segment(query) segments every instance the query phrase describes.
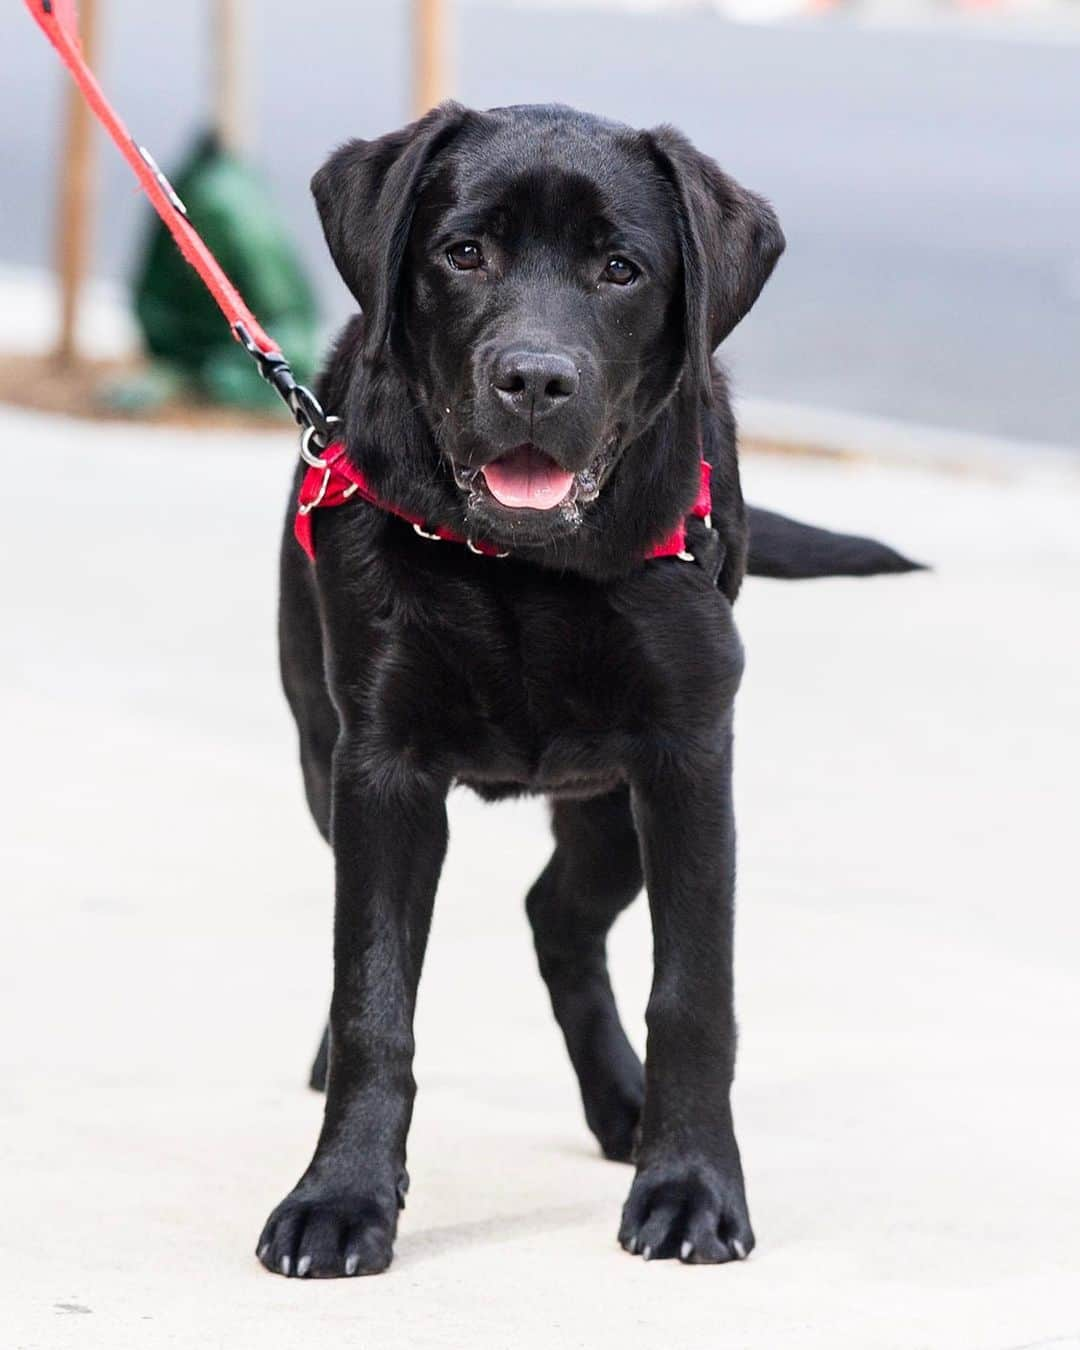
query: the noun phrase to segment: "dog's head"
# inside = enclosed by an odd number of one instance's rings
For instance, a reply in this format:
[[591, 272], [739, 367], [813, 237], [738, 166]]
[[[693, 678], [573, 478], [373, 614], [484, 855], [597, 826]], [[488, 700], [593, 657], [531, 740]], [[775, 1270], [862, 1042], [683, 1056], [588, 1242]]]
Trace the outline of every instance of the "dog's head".
[[402, 130], [376, 140], [348, 142], [315, 174], [313, 189], [332, 256], [365, 315], [363, 361], [370, 367], [392, 360], [403, 374], [462, 495], [464, 512], [477, 533], [497, 541], [538, 544], [577, 527], [621, 456], [680, 388], [706, 400], [711, 396], [711, 353], [751, 307], [783, 249], [783, 235], [768, 203], [741, 188], [673, 129], [639, 132], [559, 107], [517, 107], [478, 114], [448, 103]]

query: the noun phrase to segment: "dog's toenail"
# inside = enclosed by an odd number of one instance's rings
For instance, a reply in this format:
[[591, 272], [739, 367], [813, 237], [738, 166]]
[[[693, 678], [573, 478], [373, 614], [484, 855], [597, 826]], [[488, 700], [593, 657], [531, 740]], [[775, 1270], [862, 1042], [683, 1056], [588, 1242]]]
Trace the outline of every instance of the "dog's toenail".
[[638, 1241], [637, 1236], [630, 1238], [627, 1244], [627, 1251], [631, 1254], [637, 1254], [638, 1246]]
[[280, 1258], [279, 1268], [281, 1273], [287, 1276], [291, 1271], [291, 1257], [287, 1254]]
[[646, 1245], [643, 1249], [642, 1254], [644, 1260], [649, 1261], [652, 1256], [652, 1248], [650, 1245]]
[[349, 1276], [355, 1275], [359, 1266], [359, 1255], [355, 1253], [348, 1255], [345, 1264], [345, 1273]]
[[680, 1259], [684, 1261], [689, 1260], [693, 1253], [694, 1249], [693, 1244], [689, 1241], [684, 1241], [680, 1250]]
[[731, 1245], [738, 1260], [745, 1260], [747, 1253], [745, 1247], [739, 1240], [733, 1240]]
[[297, 1275], [303, 1277], [307, 1275], [312, 1265], [312, 1257], [306, 1253], [299, 1260], [297, 1266]]
[[270, 1248], [270, 1244], [268, 1242], [259, 1247], [257, 1255], [260, 1260], [265, 1260]]

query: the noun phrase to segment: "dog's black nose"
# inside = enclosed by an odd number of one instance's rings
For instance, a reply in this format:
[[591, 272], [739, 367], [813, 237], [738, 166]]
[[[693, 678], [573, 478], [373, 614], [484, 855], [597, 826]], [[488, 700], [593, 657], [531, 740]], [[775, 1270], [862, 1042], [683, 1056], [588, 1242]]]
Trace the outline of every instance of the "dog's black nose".
[[496, 359], [492, 375], [492, 382], [498, 400], [507, 408], [523, 416], [539, 418], [558, 409], [577, 393], [580, 381], [577, 367], [570, 358], [556, 353], [512, 349], [503, 352]]

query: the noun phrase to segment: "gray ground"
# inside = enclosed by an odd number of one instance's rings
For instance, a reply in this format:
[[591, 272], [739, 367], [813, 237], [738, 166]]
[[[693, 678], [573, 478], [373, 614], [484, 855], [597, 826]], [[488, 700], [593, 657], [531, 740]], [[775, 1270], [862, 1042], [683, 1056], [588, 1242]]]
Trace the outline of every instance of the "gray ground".
[[[773, 28], [734, 27], [707, 13], [668, 17], [466, 5], [457, 21], [461, 97], [476, 104], [559, 99], [637, 123], [675, 121], [749, 184], [773, 196], [789, 234], [790, 251], [753, 320], [730, 344], [739, 386], [747, 395], [894, 417], [1024, 440], [1080, 445], [1076, 367], [1080, 344], [1080, 44], [967, 37], [956, 31], [867, 32], [843, 23]], [[373, 134], [399, 124], [407, 114], [405, 4], [262, 1], [251, 9], [260, 124], [257, 152], [325, 290], [328, 316], [341, 315], [344, 294], [330, 274], [306, 194], [306, 180], [329, 146], [351, 133]], [[20, 5], [0, 9], [0, 48], [5, 54], [0, 103], [0, 260], [46, 261], [59, 73]], [[137, 133], [168, 165], [191, 135], [205, 72], [198, 56], [206, 7], [108, 1], [104, 69], [107, 85]], [[108, 154], [98, 270], [114, 274], [126, 268], [141, 208], [118, 157]]]

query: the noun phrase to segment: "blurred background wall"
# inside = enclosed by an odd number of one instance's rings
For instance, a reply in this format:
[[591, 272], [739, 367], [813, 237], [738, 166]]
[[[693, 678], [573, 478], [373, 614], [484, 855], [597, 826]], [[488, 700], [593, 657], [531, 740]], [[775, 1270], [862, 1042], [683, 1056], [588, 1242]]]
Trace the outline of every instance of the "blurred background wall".
[[[1080, 447], [1076, 361], [1080, 346], [1080, 6], [1068, 0], [968, 16], [949, 5], [846, 6], [770, 24], [735, 23], [714, 8], [688, 5], [493, 5], [460, 0], [452, 6], [454, 92], [471, 105], [558, 100], [640, 125], [675, 122], [741, 180], [773, 198], [789, 236], [789, 252], [750, 322], [727, 348], [739, 392], [756, 398], [835, 408], [1020, 440]], [[306, 187], [311, 173], [332, 146], [349, 135], [373, 136], [410, 117], [409, 5], [397, 1], [261, 0], [247, 9], [252, 152], [316, 279], [328, 324], [340, 322], [350, 302], [328, 263]], [[99, 71], [131, 128], [165, 166], [175, 163], [207, 116], [209, 6], [102, 0]], [[20, 5], [0, 7], [0, 268], [45, 268], [50, 263], [63, 73]], [[92, 270], [105, 278], [125, 278], [148, 213], [117, 154], [99, 142], [100, 185]], [[778, 7], [744, 0], [739, 13], [771, 17]]]

